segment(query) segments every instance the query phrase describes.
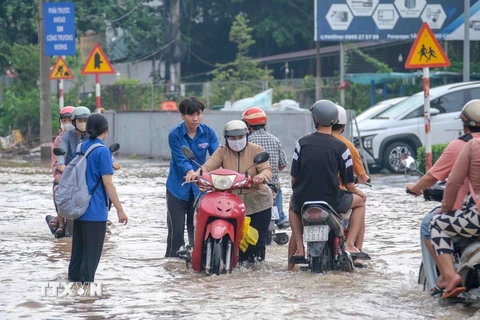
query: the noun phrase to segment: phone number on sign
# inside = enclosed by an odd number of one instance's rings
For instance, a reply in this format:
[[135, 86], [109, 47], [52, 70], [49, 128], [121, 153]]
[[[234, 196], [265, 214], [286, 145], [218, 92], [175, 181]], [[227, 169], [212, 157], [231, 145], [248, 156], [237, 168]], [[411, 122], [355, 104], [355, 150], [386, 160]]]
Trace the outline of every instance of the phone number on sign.
[[379, 39], [379, 35], [377, 34], [348, 34], [344, 36], [345, 38], [345, 40], [377, 40]]

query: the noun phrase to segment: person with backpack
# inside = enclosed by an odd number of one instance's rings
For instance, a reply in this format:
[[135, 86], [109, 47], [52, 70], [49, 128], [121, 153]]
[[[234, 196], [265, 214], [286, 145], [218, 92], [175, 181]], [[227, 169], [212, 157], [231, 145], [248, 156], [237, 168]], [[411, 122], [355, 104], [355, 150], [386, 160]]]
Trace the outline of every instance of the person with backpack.
[[[68, 272], [68, 280], [76, 282], [93, 282], [98, 265], [101, 257], [107, 224], [108, 212], [108, 202], [109, 198], [115, 206], [120, 223], [127, 224], [128, 218], [123, 209], [112, 180], [113, 170], [112, 156], [109, 149], [103, 143], [108, 132], [108, 122], [103, 114], [94, 114], [87, 117], [86, 130], [90, 138], [76, 148], [80, 153], [67, 168], [64, 173], [57, 194], [57, 203], [60, 214], [64, 212], [82, 214], [83, 209], [77, 210], [79, 206], [88, 206], [82, 215], [74, 221], [71, 257]], [[81, 181], [84, 177], [83, 185], [87, 187], [81, 188]], [[90, 200], [86, 203], [81, 200], [86, 198]], [[72, 198], [68, 202], [68, 197]], [[83, 170], [85, 174], [81, 175]]]

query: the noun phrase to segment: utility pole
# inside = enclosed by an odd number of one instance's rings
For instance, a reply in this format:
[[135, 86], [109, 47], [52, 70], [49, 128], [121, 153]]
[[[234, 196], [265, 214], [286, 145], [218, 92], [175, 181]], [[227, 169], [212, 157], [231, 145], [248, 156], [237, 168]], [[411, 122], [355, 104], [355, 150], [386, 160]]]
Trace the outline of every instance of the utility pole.
[[[340, 85], [343, 85], [343, 83], [345, 79], [345, 50], [344, 43], [340, 41]], [[340, 92], [340, 105], [345, 108], [345, 88], [341, 88], [343, 89]]]
[[322, 99], [321, 77], [321, 67], [320, 48], [320, 41], [317, 40], [316, 43], [316, 99], [317, 101], [321, 99]]
[[52, 120], [51, 93], [51, 89], [49, 77], [50, 69], [50, 60], [48, 56], [46, 56], [45, 49], [44, 24], [44, 13], [43, 6], [44, 2], [48, 2], [48, 0], [39, 0], [39, 13], [38, 34], [40, 54], [40, 79], [39, 77], [40, 85], [40, 144], [41, 160], [47, 160], [51, 159], [52, 131]]
[[470, 35], [469, 37], [470, 31], [470, 0], [465, 0], [464, 17], [464, 44], [463, 73], [463, 81], [465, 82], [470, 81]]
[[164, 43], [168, 46], [164, 51], [164, 62], [160, 63], [164, 65], [164, 67], [160, 66], [160, 77], [164, 72], [164, 77], [166, 84], [170, 83], [170, 86], [167, 91], [176, 91], [180, 82], [180, 62], [182, 58], [181, 38], [180, 29], [180, 0], [164, 0], [164, 20], [167, 21], [165, 31]]
[[175, 89], [179, 89], [180, 82], [180, 78], [181, 66], [180, 61], [182, 57], [181, 47], [180, 45], [181, 41], [180, 34], [180, 0], [171, 0], [170, 12], [171, 18], [171, 32], [170, 39], [175, 40], [175, 41], [172, 45], [171, 56], [170, 77], [172, 84]]

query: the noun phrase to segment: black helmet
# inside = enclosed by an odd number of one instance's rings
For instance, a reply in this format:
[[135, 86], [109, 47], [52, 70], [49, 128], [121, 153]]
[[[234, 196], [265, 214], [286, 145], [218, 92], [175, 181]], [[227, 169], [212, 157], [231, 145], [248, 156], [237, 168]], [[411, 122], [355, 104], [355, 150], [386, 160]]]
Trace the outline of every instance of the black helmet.
[[311, 106], [309, 110], [311, 111], [314, 121], [320, 125], [325, 126], [330, 126], [336, 124], [338, 121], [338, 109], [336, 105], [332, 101], [328, 100], [318, 100], [315, 104]]
[[106, 118], [103, 114], [99, 113], [95, 113], [90, 115], [87, 120], [86, 126], [86, 130], [89, 135], [91, 138], [95, 138], [104, 133], [107, 128], [108, 130], [108, 122]]

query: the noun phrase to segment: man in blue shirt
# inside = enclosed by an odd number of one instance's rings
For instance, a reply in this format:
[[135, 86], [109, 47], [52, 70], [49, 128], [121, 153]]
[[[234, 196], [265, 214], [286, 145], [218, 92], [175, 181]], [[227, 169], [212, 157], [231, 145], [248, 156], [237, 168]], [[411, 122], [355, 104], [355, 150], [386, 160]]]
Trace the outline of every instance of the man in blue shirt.
[[113, 169], [112, 156], [109, 149], [104, 146], [104, 140], [108, 132], [108, 123], [105, 117], [101, 114], [93, 114], [88, 119], [86, 125], [86, 130], [89, 135], [89, 139], [82, 144], [81, 151], [84, 155], [90, 146], [97, 143], [102, 145], [91, 151], [87, 158], [86, 180], [89, 191], [92, 196], [89, 206], [83, 215], [75, 221], [73, 229], [72, 249], [68, 273], [68, 277], [70, 281], [81, 282], [93, 282], [96, 270], [101, 257], [105, 235], [108, 216], [108, 199], [110, 198], [116, 209], [120, 224], [121, 223], [127, 224], [128, 220], [117, 194], [116, 189], [112, 181]]
[[194, 154], [194, 158], [197, 163], [202, 164], [206, 161], [207, 150], [211, 156], [219, 146], [218, 139], [213, 129], [201, 123], [204, 104], [194, 96], [183, 100], [178, 107], [184, 121], [179, 125], [172, 129], [169, 135], [169, 144], [171, 151], [170, 169], [166, 184], [167, 192], [166, 196], [167, 206], [167, 223], [168, 227], [167, 246], [165, 257], [178, 257], [177, 251], [185, 244], [184, 240], [185, 216], [187, 216], [187, 228], [189, 243], [193, 245], [194, 228], [193, 223], [194, 209], [193, 205], [195, 197], [199, 195], [199, 190], [197, 186], [193, 184], [182, 184], [187, 176], [192, 176], [199, 167], [184, 156], [181, 150], [182, 146], [188, 147]]

